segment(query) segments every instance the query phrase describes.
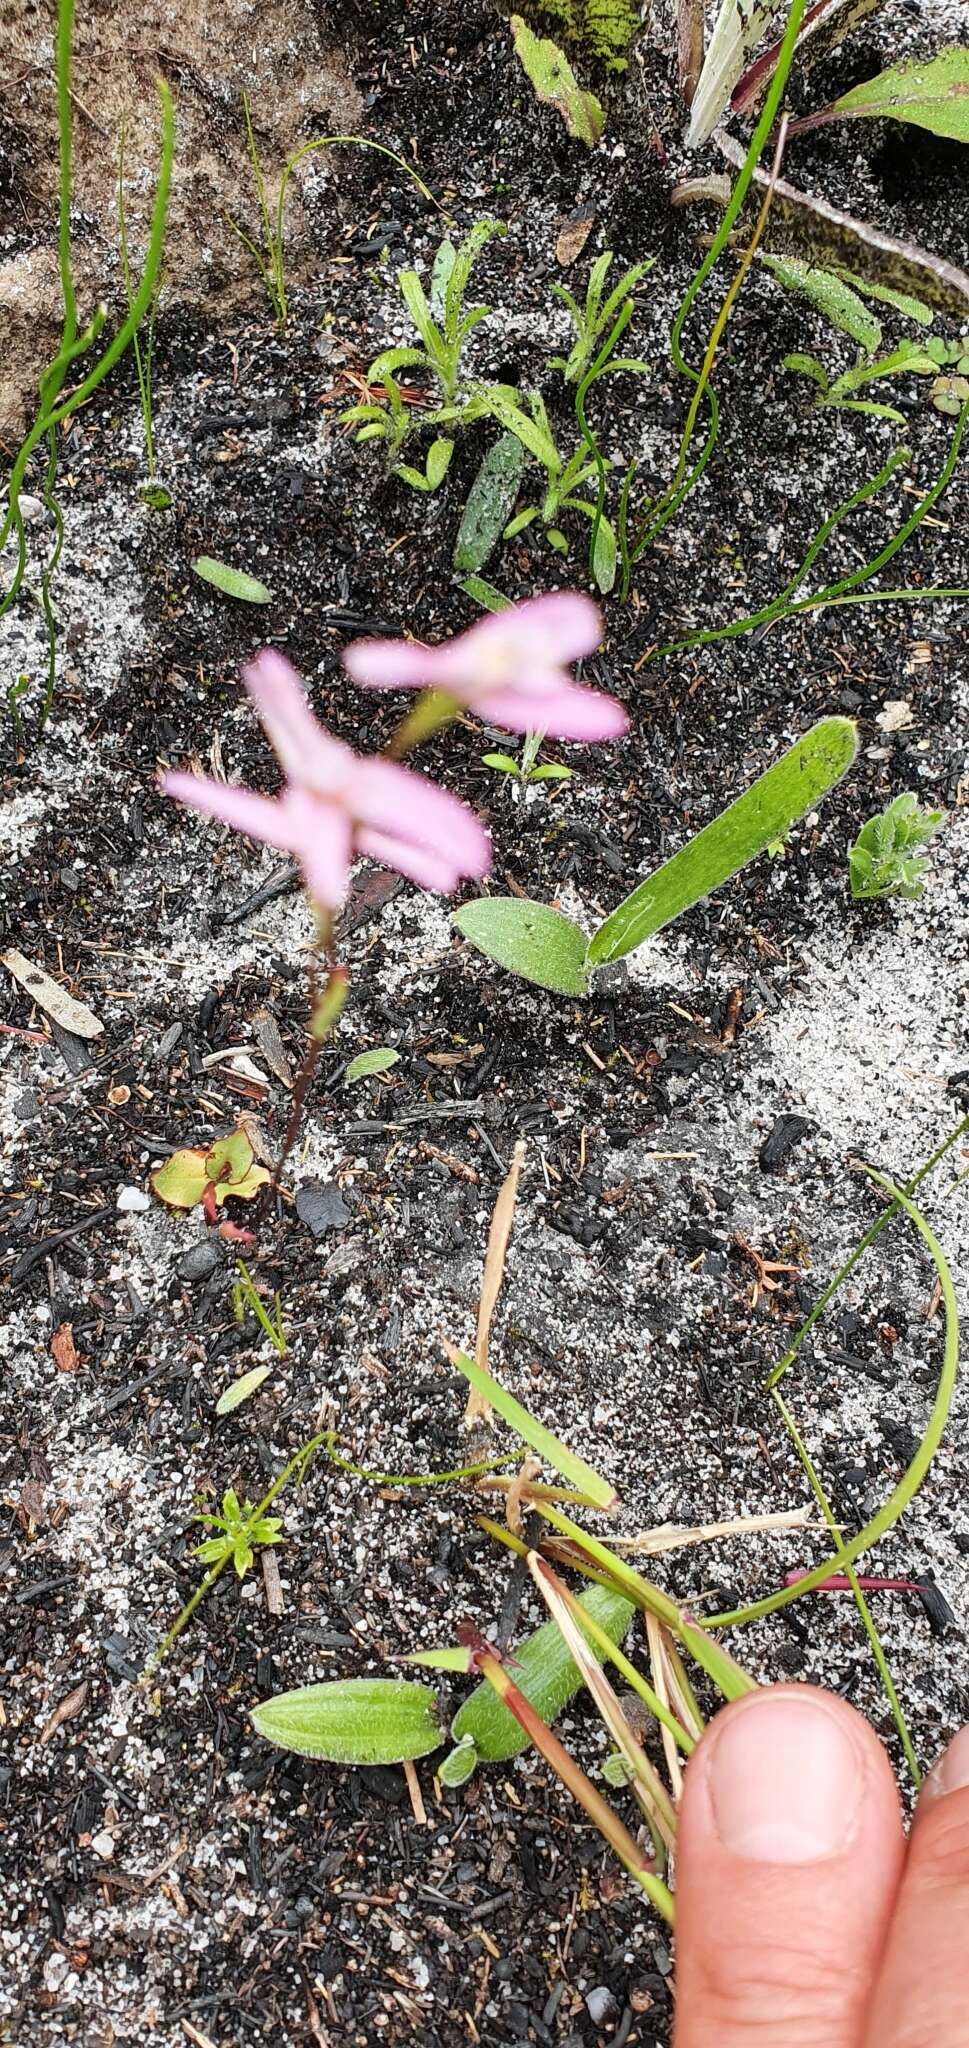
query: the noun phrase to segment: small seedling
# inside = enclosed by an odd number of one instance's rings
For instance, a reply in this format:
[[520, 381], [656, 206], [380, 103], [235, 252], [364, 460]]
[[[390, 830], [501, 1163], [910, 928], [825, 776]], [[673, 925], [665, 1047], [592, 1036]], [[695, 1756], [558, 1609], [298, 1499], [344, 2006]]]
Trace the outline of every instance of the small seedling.
[[207, 556], [199, 556], [192, 565], [196, 575], [225, 594], [243, 602], [262, 605], [271, 602], [272, 593], [261, 581], [248, 574]]
[[503, 752], [489, 752], [482, 756], [483, 765], [523, 785], [535, 782], [562, 781], [571, 779], [573, 771], [562, 764], [554, 763], [535, 765], [545, 735], [541, 731], [528, 733], [523, 742], [520, 761]]
[[230, 1198], [252, 1199], [270, 1179], [267, 1169], [256, 1163], [252, 1146], [244, 1131], [238, 1130], [218, 1140], [209, 1148], [182, 1148], [175, 1151], [149, 1178], [154, 1193], [169, 1206], [188, 1211], [201, 1204], [208, 1221], [218, 1221], [218, 1207]]
[[235, 1380], [224, 1391], [216, 1403], [215, 1412], [220, 1418], [232, 1413], [246, 1402], [258, 1389], [269, 1375], [270, 1368], [264, 1365], [255, 1367]]
[[933, 311], [924, 301], [885, 285], [874, 285], [850, 271], [829, 269], [788, 257], [764, 254], [760, 260], [784, 289], [807, 300], [835, 329], [855, 343], [859, 353], [854, 366], [833, 378], [817, 356], [795, 352], [782, 359], [787, 370], [808, 377], [818, 389], [817, 405], [859, 412], [905, 425], [905, 416], [890, 404], [857, 394], [908, 374], [933, 378], [930, 400], [939, 411], [956, 414], [968, 393], [969, 352], [965, 339], [950, 341], [927, 333], [917, 340], [906, 336], [882, 355], [883, 325], [866, 301], [872, 299], [888, 305], [923, 330], [932, 323]]
[[286, 1356], [287, 1344], [283, 1327], [280, 1294], [278, 1290], [274, 1293], [272, 1317], [268, 1314], [245, 1262], [239, 1258], [237, 1265], [239, 1276], [232, 1288], [232, 1303], [234, 1319], [239, 1326], [243, 1323], [247, 1311], [251, 1313], [281, 1358]]
[[281, 1541], [282, 1520], [278, 1517], [264, 1515], [246, 1499], [241, 1505], [234, 1489], [229, 1487], [223, 1497], [221, 1514], [200, 1513], [198, 1519], [206, 1526], [219, 1532], [195, 1547], [194, 1554], [205, 1564], [222, 1568], [231, 1560], [240, 1581], [253, 1563], [256, 1547], [270, 1547]]
[[929, 862], [915, 851], [936, 833], [946, 814], [940, 810], [922, 809], [914, 793], [906, 792], [893, 800], [884, 811], [867, 820], [848, 852], [851, 894], [858, 901], [896, 896], [914, 900], [922, 895]]
[[432, 268], [430, 301], [416, 270], [406, 269], [398, 274], [398, 287], [422, 345], [385, 349], [370, 363], [366, 383], [382, 388], [385, 402], [369, 401], [352, 406], [341, 416], [344, 423], [357, 429], [357, 443], [384, 441], [391, 470], [412, 488], [426, 493], [436, 489], [447, 472], [454, 444], [449, 434], [436, 437], [429, 449], [423, 471], [397, 461], [412, 424], [402, 395], [397, 373], [417, 369], [431, 376], [438, 389], [438, 408], [424, 415], [425, 426], [461, 421], [463, 385], [462, 354], [466, 338], [491, 310], [482, 304], [465, 311], [465, 297], [475, 259], [491, 236], [507, 234], [505, 225], [489, 218], [477, 221], [457, 249], [447, 237], [439, 246]]
[[[146, 317], [146, 339], [143, 347], [138, 327], [133, 332], [132, 345], [145, 437], [145, 452], [148, 477], [154, 479], [156, 472], [154, 437], [152, 374], [155, 327], [161, 279], [158, 275]], [[126, 302], [130, 316], [134, 299], [131, 272], [124, 193], [125, 147], [125, 122], [122, 116], [119, 139], [117, 204], [120, 254]], [[165, 493], [161, 493], [169, 505], [171, 501]]]
[[[583, 307], [563, 285], [551, 285], [552, 294], [567, 306], [574, 328], [576, 338], [567, 357], [554, 357], [549, 360], [548, 368], [560, 370], [568, 384], [578, 385], [593, 362], [602, 341], [628, 304], [630, 317], [633, 309], [632, 294], [639, 282], [652, 267], [655, 258], [630, 266], [607, 297], [603, 298], [608, 273], [613, 261], [613, 251], [605, 251], [592, 266]], [[606, 366], [614, 370], [627, 369], [645, 372], [649, 366], [640, 360], [613, 361]]]

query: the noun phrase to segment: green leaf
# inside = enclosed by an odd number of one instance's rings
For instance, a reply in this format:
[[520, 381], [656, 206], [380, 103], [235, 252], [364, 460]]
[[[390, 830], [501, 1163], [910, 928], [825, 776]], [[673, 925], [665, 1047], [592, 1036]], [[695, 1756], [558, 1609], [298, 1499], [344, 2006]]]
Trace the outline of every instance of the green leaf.
[[438, 1765], [436, 1774], [442, 1785], [454, 1790], [468, 1781], [477, 1767], [478, 1753], [473, 1737], [465, 1736]]
[[600, 593], [607, 594], [614, 586], [617, 564], [617, 544], [612, 525], [604, 515], [599, 518], [598, 526], [595, 530], [595, 541], [592, 566], [595, 580]]
[[479, 898], [454, 913], [454, 921], [464, 937], [480, 951], [506, 969], [559, 994], [582, 996], [588, 994], [587, 939], [579, 926], [563, 914], [535, 901], [510, 898]]
[[430, 307], [433, 316], [438, 322], [442, 322], [444, 317], [446, 291], [454, 266], [456, 255], [455, 247], [449, 238], [445, 238], [440, 244], [435, 256], [431, 274]]
[[349, 1085], [368, 1076], [382, 1074], [390, 1070], [399, 1060], [400, 1056], [398, 1051], [390, 1047], [378, 1047], [361, 1053], [353, 1058], [346, 1069], [345, 1080]]
[[476, 398], [482, 412], [490, 412], [505, 430], [515, 435], [522, 444], [547, 470], [550, 476], [557, 475], [561, 465], [558, 452], [548, 430], [527, 414], [519, 403], [517, 393], [509, 394], [506, 388], [498, 385], [478, 387]]
[[512, 1429], [550, 1466], [557, 1471], [574, 1487], [602, 1509], [611, 1509], [617, 1498], [614, 1488], [581, 1458], [527, 1411], [498, 1381], [466, 1354], [446, 1346], [452, 1362], [474, 1388]]
[[568, 553], [568, 539], [562, 530], [556, 527], [548, 527], [545, 537], [550, 546], [558, 553], [564, 555]]
[[813, 127], [842, 118], [889, 118], [916, 125], [936, 135], [969, 144], [969, 46], [947, 46], [928, 61], [912, 61], [883, 72], [840, 97], [818, 113], [791, 125], [796, 128]]
[[605, 122], [603, 107], [593, 94], [581, 88], [565, 54], [550, 40], [536, 36], [519, 15], [511, 15], [510, 22], [515, 50], [539, 100], [555, 107], [560, 114], [569, 133], [590, 147], [596, 146], [601, 137]]
[[200, 1202], [209, 1178], [204, 1152], [199, 1149], [178, 1149], [150, 1177], [150, 1183], [154, 1192], [162, 1201], [175, 1208], [190, 1210]]
[[483, 764], [494, 770], [503, 772], [517, 777], [519, 773], [519, 764], [512, 756], [499, 752], [490, 752], [481, 757]]
[[810, 355], [794, 352], [783, 357], [783, 367], [791, 372], [808, 376], [826, 393], [829, 387], [828, 373], [818, 359]]
[[217, 1401], [215, 1411], [218, 1416], [228, 1415], [250, 1398], [269, 1375], [271, 1368], [267, 1365], [261, 1365], [252, 1369], [239, 1377], [224, 1391]]
[[216, 1141], [206, 1155], [205, 1162], [208, 1178], [215, 1182], [234, 1183], [244, 1178], [252, 1164], [254, 1156], [251, 1143], [244, 1131], [237, 1130]]
[[513, 601], [499, 591], [489, 582], [478, 575], [472, 575], [460, 580], [458, 585], [469, 597], [487, 611], [497, 613], [510, 608]]
[[271, 602], [272, 593], [262, 582], [244, 572], [237, 570], [208, 556], [200, 556], [193, 563], [194, 572], [203, 580], [211, 584], [225, 594], [243, 602], [262, 605]]
[[164, 511], [170, 509], [173, 502], [172, 496], [163, 486], [152, 484], [146, 484], [140, 488], [139, 494], [142, 500], [149, 509], [156, 511]]
[[440, 1746], [444, 1738], [437, 1716], [437, 1697], [430, 1688], [413, 1681], [367, 1678], [339, 1680], [308, 1686], [274, 1696], [252, 1710], [251, 1718], [256, 1731], [273, 1744], [300, 1754], [345, 1765], [368, 1766], [394, 1764], [424, 1756]]
[[940, 376], [933, 383], [930, 393], [930, 402], [938, 412], [957, 417], [969, 399], [969, 380], [964, 376]]
[[535, 506], [530, 506], [525, 508], [511, 519], [506, 526], [502, 536], [508, 542], [529, 527], [539, 515], [539, 508]]
[[589, 967], [622, 958], [700, 900], [708, 896], [777, 839], [785, 840], [791, 827], [848, 771], [857, 751], [857, 728], [847, 718], [831, 717], [817, 723], [725, 811], [644, 882], [603, 922], [589, 944]]
[[429, 489], [433, 490], [438, 487], [447, 471], [453, 453], [454, 441], [445, 437], [438, 437], [431, 443], [426, 459], [426, 476]]
[[762, 263], [785, 289], [805, 298], [837, 328], [870, 354], [882, 344], [882, 325], [851, 287], [831, 271], [791, 258], [764, 254], [761, 259]]
[[930, 326], [934, 317], [933, 309], [924, 300], [885, 284], [867, 279], [844, 267], [839, 270], [839, 275], [863, 297], [887, 304], [922, 327]]
[[563, 781], [572, 779], [573, 771], [565, 765], [556, 763], [550, 763], [533, 768], [529, 773], [527, 779], [532, 782], [553, 781]]
[[456, 571], [478, 571], [485, 565], [500, 538], [514, 506], [520, 486], [525, 451], [518, 437], [507, 430], [487, 450], [469, 494], [462, 517], [453, 554], [453, 564]]
[[446, 1670], [466, 1675], [472, 1669], [473, 1655], [470, 1649], [460, 1646], [448, 1646], [446, 1647], [408, 1653], [404, 1657], [403, 1661], [429, 1668]]

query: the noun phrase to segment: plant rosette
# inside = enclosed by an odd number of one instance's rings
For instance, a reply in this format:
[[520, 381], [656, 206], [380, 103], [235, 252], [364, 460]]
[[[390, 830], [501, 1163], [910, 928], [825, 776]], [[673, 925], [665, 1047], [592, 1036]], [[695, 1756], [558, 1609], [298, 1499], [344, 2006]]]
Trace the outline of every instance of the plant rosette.
[[252, 1146], [244, 1131], [239, 1130], [219, 1139], [209, 1148], [184, 1148], [176, 1150], [150, 1177], [150, 1184], [155, 1195], [170, 1207], [187, 1211], [201, 1205], [209, 1222], [217, 1223], [219, 1206], [230, 1198], [252, 1199], [270, 1179], [268, 1169], [256, 1163]]

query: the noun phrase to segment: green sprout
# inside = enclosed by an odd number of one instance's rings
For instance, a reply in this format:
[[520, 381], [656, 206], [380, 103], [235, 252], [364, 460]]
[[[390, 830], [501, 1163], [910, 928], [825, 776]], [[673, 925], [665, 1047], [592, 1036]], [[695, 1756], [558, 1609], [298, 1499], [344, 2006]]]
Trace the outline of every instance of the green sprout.
[[913, 900], [922, 895], [929, 862], [914, 851], [934, 836], [946, 814], [940, 810], [922, 809], [913, 793], [907, 792], [895, 798], [883, 812], [872, 817], [862, 827], [848, 853], [851, 893], [856, 900], [867, 900], [897, 896]]
[[245, 1262], [241, 1258], [236, 1261], [239, 1275], [232, 1288], [232, 1303], [234, 1319], [238, 1325], [242, 1325], [247, 1311], [251, 1313], [281, 1358], [286, 1356], [287, 1342], [283, 1326], [280, 1294], [278, 1290], [274, 1293], [272, 1318], [267, 1311]]
[[247, 1499], [241, 1505], [234, 1489], [229, 1487], [223, 1497], [221, 1514], [200, 1513], [198, 1519], [206, 1526], [219, 1532], [195, 1547], [194, 1553], [205, 1565], [222, 1567], [231, 1561], [240, 1581], [253, 1564], [256, 1547], [269, 1547], [281, 1541], [282, 1521], [280, 1517], [266, 1516]]
[[572, 770], [562, 764], [550, 763], [536, 766], [537, 756], [545, 736], [540, 730], [526, 733], [523, 742], [520, 761], [503, 752], [490, 752], [482, 756], [482, 763], [490, 769], [513, 779], [524, 785], [532, 782], [563, 781], [571, 779]]
[[[613, 252], [605, 251], [592, 266], [583, 307], [563, 285], [554, 284], [550, 287], [552, 294], [567, 306], [576, 336], [567, 358], [555, 357], [549, 359], [548, 368], [561, 371], [567, 383], [578, 385], [595, 358], [601, 342], [628, 302], [631, 316], [633, 291], [652, 266], [654, 258], [628, 268], [608, 297], [603, 301], [607, 275], [613, 261]], [[637, 360], [610, 363], [609, 368], [645, 371], [649, 366]]]

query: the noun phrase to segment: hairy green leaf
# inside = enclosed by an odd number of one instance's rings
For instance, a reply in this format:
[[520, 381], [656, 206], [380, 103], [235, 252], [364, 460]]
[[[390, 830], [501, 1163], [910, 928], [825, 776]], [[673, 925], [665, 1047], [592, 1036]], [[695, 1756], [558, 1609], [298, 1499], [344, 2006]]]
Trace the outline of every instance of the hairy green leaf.
[[969, 46], [955, 45], [944, 48], [928, 61], [912, 61], [885, 71], [843, 95], [821, 111], [792, 124], [792, 130], [804, 131], [834, 120], [849, 118], [889, 118], [916, 125], [938, 136], [969, 144]]
[[347, 1083], [351, 1084], [362, 1078], [387, 1072], [399, 1061], [400, 1056], [398, 1051], [389, 1047], [379, 1047], [360, 1053], [351, 1060], [346, 1070], [345, 1079]]
[[311, 1757], [350, 1766], [388, 1765], [418, 1758], [440, 1746], [444, 1737], [437, 1716], [437, 1697], [431, 1689], [413, 1681], [377, 1678], [338, 1680], [311, 1685], [273, 1696], [252, 1710], [251, 1719], [257, 1732], [275, 1745]]
[[224, 1391], [217, 1401], [215, 1411], [217, 1416], [222, 1417], [231, 1413], [249, 1399], [270, 1374], [271, 1367], [267, 1365], [260, 1365], [243, 1374]]
[[262, 582], [248, 574], [207, 556], [200, 556], [193, 563], [194, 572], [203, 580], [211, 584], [225, 594], [243, 602], [262, 605], [271, 602], [272, 593]]
[[792, 258], [763, 254], [761, 262], [785, 289], [805, 298], [837, 328], [870, 354], [881, 345], [882, 325], [852, 288], [833, 272]]
[[463, 936], [481, 952], [501, 966], [559, 994], [582, 996], [588, 994], [587, 937], [572, 920], [550, 907], [528, 899], [483, 897], [466, 904], [454, 914], [454, 921]]
[[477, 571], [484, 567], [502, 534], [517, 499], [526, 451], [518, 436], [505, 430], [486, 452], [465, 505], [454, 549], [453, 566], [459, 572]]
[[600, 926], [589, 944], [588, 963], [591, 968], [623, 957], [699, 901], [708, 896], [776, 840], [785, 840], [790, 828], [848, 771], [857, 751], [857, 730], [849, 719], [832, 716], [817, 723], [729, 807], [641, 885]]

